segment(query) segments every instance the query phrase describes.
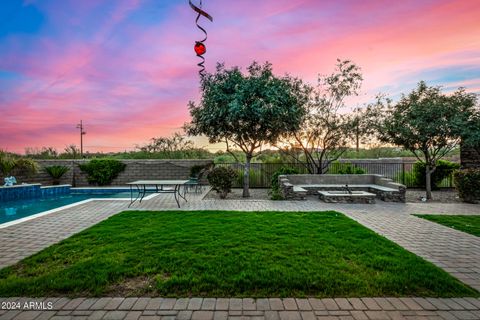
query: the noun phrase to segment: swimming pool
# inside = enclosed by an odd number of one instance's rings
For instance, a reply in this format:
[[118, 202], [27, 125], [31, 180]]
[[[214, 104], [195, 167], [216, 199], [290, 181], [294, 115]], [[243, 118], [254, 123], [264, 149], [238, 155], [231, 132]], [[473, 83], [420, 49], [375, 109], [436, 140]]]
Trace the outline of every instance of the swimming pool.
[[37, 198], [25, 200], [17, 200], [0, 202], [0, 226], [5, 223], [24, 218], [43, 212], [84, 201], [90, 199], [121, 198], [130, 199], [130, 192], [125, 191], [119, 192], [104, 192], [100, 193], [96, 190], [90, 193], [82, 190], [84, 192], [78, 193], [73, 192], [65, 195], [51, 196], [43, 198]]

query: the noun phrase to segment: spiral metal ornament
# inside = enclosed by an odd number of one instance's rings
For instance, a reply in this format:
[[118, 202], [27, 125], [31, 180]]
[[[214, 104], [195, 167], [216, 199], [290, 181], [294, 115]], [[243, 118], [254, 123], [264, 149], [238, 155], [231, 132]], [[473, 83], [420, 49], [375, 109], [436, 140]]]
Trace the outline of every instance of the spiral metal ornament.
[[204, 39], [195, 42], [194, 49], [196, 54], [202, 61], [197, 64], [200, 68], [199, 73], [201, 77], [204, 75], [205, 69], [204, 62], [205, 64], [205, 59], [203, 56], [206, 52], [206, 47], [204, 43], [207, 39], [207, 32], [203, 27], [199, 25], [199, 20], [201, 16], [202, 16], [213, 22], [213, 19], [208, 13], [201, 9], [202, 5], [202, 0], [200, 0], [199, 6], [194, 5], [191, 0], [189, 0], [190, 7], [194, 10], [197, 14], [196, 20], [195, 20], [197, 28], [201, 30], [205, 35]]

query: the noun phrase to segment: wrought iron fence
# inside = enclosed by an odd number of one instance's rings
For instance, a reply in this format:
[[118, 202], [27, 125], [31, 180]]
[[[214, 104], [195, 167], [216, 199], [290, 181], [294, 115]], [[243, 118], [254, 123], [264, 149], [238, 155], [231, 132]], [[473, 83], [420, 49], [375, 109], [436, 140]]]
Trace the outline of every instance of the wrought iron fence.
[[[413, 174], [413, 168], [414, 162], [374, 162], [362, 161], [360, 162], [334, 162], [329, 165], [327, 173], [334, 174], [342, 172], [349, 166], [353, 168], [359, 168], [363, 169], [364, 173], [371, 174], [379, 174], [405, 185], [409, 188], [416, 188], [421, 186], [416, 184], [415, 178]], [[250, 187], [255, 188], [270, 188], [273, 174], [282, 167], [287, 167], [296, 168], [299, 173], [308, 173], [307, 169], [300, 163], [252, 163], [249, 176], [250, 182]], [[243, 183], [243, 164], [237, 163], [220, 163], [215, 166], [228, 166], [238, 171], [238, 177], [234, 187], [241, 187]], [[453, 188], [453, 174], [441, 181], [439, 188]]]

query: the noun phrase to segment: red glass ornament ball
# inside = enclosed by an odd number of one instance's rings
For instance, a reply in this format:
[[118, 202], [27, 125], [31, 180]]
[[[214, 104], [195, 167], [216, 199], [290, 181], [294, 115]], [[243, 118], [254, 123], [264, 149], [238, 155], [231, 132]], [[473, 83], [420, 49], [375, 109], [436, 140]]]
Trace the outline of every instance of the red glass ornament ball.
[[199, 56], [200, 56], [206, 53], [206, 48], [204, 44], [200, 42], [196, 42], [194, 48], [195, 53]]

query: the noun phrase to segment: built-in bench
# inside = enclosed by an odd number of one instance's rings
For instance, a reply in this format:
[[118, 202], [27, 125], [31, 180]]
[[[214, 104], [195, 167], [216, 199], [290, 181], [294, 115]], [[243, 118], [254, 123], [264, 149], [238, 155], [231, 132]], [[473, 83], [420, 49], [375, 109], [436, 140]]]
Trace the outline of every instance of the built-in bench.
[[293, 186], [293, 190], [294, 192], [298, 192], [302, 193], [303, 192], [307, 193], [308, 191], [301, 186]]
[[[310, 185], [301, 185], [295, 186], [294, 184], [294, 187], [304, 189], [304, 190], [309, 188], [324, 189], [329, 189], [334, 188], [339, 190], [345, 187], [345, 184], [341, 185], [340, 184], [336, 185], [322, 184], [314, 184]], [[371, 188], [376, 189], [380, 191], [392, 192], [397, 191], [397, 189], [371, 184], [364, 184], [366, 185], [358, 184], [352, 185], [348, 184], [349, 187], [362, 188], [368, 189]]]
[[375, 194], [378, 199], [391, 202], [405, 202], [406, 187], [380, 175], [368, 174], [347, 175], [331, 174], [314, 175], [308, 174], [296, 174], [294, 175], [280, 175], [279, 180], [280, 190], [284, 199], [289, 199], [300, 200], [305, 199], [307, 195], [319, 195], [318, 191], [339, 191], [344, 190], [345, 185], [348, 185], [349, 189], [355, 191], [362, 191]]

